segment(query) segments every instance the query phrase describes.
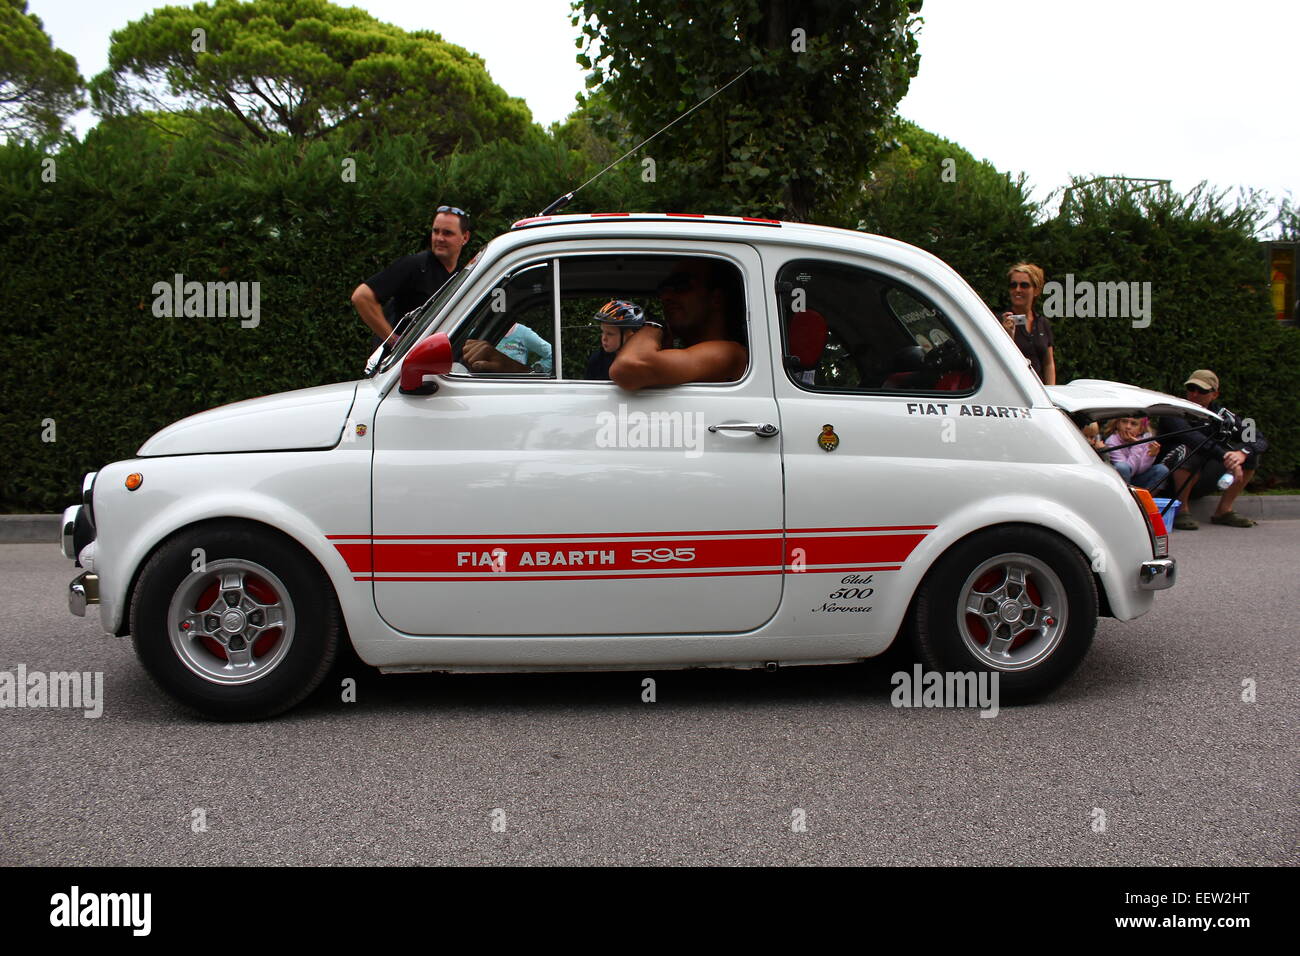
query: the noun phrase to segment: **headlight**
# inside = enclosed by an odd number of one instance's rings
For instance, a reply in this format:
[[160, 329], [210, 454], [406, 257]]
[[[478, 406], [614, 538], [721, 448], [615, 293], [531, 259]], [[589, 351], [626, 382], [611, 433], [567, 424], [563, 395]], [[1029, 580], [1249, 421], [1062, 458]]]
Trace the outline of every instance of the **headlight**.
[[94, 525], [93, 492], [94, 485], [98, 472], [95, 471], [85, 474], [82, 484], [82, 503], [86, 510], [86, 516], [93, 528]]

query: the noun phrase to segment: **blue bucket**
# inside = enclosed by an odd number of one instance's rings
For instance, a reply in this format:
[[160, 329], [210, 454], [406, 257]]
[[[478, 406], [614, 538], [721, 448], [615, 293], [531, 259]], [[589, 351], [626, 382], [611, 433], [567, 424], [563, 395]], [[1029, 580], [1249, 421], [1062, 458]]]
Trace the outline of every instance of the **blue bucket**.
[[1155, 497], [1154, 502], [1163, 519], [1168, 533], [1174, 532], [1174, 520], [1182, 503], [1178, 499], [1173, 499], [1170, 505], [1171, 499]]

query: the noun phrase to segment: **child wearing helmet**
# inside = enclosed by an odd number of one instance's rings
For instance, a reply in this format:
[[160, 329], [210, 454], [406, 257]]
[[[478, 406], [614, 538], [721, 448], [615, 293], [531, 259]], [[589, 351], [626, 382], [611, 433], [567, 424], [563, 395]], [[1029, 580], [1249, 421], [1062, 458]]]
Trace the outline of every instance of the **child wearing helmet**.
[[593, 318], [600, 326], [600, 349], [592, 353], [588, 361], [584, 378], [588, 380], [610, 380], [609, 370], [619, 351], [628, 338], [638, 329], [649, 323], [663, 328], [663, 323], [653, 319], [647, 321], [643, 308], [627, 300], [611, 300], [594, 313]]

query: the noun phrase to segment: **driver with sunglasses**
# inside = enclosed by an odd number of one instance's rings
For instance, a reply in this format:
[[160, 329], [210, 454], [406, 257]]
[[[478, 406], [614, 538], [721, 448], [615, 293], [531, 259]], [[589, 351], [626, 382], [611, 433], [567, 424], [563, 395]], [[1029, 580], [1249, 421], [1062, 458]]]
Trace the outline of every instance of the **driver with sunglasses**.
[[[646, 318], [622, 346], [609, 369], [610, 380], [627, 390], [701, 382], [728, 382], [740, 379], [748, 364], [747, 348], [731, 336], [729, 329], [730, 309], [739, 306], [734, 269], [719, 260], [691, 259], [679, 262], [658, 288], [664, 321]], [[673, 336], [681, 338], [681, 348], [673, 348]]]
[[393, 323], [409, 312], [424, 304], [458, 268], [460, 254], [470, 237], [468, 213], [456, 206], [440, 205], [436, 210], [431, 229], [431, 248], [420, 253], [399, 258], [382, 271], [372, 276], [356, 287], [351, 296], [351, 301], [364, 323], [373, 331], [371, 349], [389, 338], [393, 331]]

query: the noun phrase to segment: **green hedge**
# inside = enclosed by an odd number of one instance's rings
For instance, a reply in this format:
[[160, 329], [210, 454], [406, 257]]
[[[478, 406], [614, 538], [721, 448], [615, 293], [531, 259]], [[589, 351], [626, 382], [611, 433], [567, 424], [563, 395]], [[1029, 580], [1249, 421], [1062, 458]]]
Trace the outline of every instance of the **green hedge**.
[[[396, 257], [421, 248], [434, 205], [450, 201], [473, 211], [475, 239], [465, 254], [590, 176], [606, 159], [564, 133], [556, 140], [534, 131], [518, 143], [499, 142], [430, 164], [412, 139], [387, 140], [356, 159], [356, 182], [341, 178], [345, 154], [325, 143], [304, 149], [285, 142], [231, 153], [204, 138], [165, 139], [145, 126], [109, 121], [56, 157], [55, 182], [42, 181], [43, 154], [23, 145], [0, 146], [0, 208], [4, 273], [0, 286], [0, 335], [6, 360], [0, 383], [5, 468], [0, 473], [0, 511], [52, 513], [75, 500], [81, 474], [132, 453], [146, 437], [177, 418], [218, 404], [358, 376], [369, 338], [347, 300], [355, 285]], [[863, 206], [862, 226], [927, 247], [952, 263], [992, 304], [1005, 295], [1005, 267], [1020, 257], [1039, 262], [1052, 276], [1153, 281], [1154, 317], [1150, 329], [1135, 330], [1121, 320], [1058, 320], [1060, 376], [1110, 378], [1170, 390], [1193, 368], [1213, 367], [1223, 379], [1228, 404], [1255, 417], [1276, 448], [1264, 460], [1268, 474], [1294, 472], [1300, 453], [1295, 397], [1300, 388], [1300, 336], [1271, 323], [1257, 250], [1241, 213], [1223, 212], [1210, 196], [1144, 205], [1106, 194], [1081, 197], [1071, 218], [1038, 223], [1020, 185], [971, 160], [955, 184], [941, 181], [934, 157], [919, 149], [872, 188]], [[178, 273], [198, 281], [257, 281], [262, 285], [260, 326], [242, 329], [238, 318], [159, 318], [152, 315], [153, 285]], [[631, 160], [586, 190], [572, 209], [677, 209], [681, 194], [668, 183], [642, 184], [639, 164]], [[697, 199], [701, 212], [729, 208], [722, 196], [712, 205]]]
[[[423, 247], [435, 205], [450, 201], [474, 213], [467, 257], [520, 216], [531, 215], [590, 173], [584, 160], [538, 133], [521, 143], [501, 142], [430, 164], [412, 139], [393, 139], [356, 159], [356, 182], [342, 180], [344, 155], [322, 143], [302, 151], [288, 142], [226, 155], [204, 140], [166, 142], [145, 128], [123, 123], [93, 134], [56, 157], [55, 182], [42, 182], [43, 155], [27, 146], [0, 146], [0, 192], [5, 270], [0, 286], [0, 340], [6, 361], [0, 381], [6, 466], [0, 474], [0, 511], [52, 513], [75, 500], [81, 473], [132, 454], [149, 434], [184, 415], [248, 397], [359, 377], [370, 338], [348, 301], [355, 285], [399, 256]], [[155, 318], [153, 285], [180, 272], [187, 280], [260, 282], [260, 325], [243, 329], [238, 318]], [[593, 187], [597, 201], [619, 201]], [[53, 442], [45, 423], [54, 420]]]

